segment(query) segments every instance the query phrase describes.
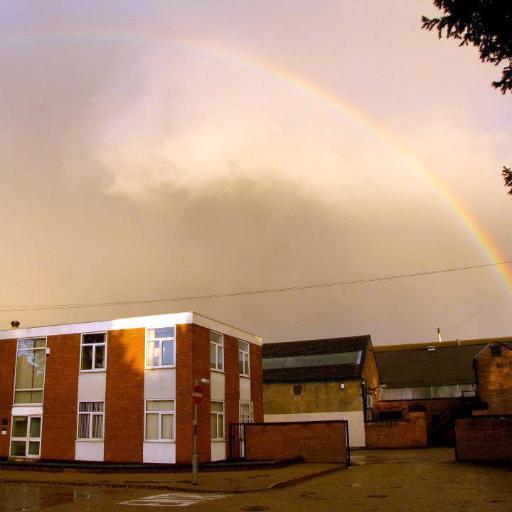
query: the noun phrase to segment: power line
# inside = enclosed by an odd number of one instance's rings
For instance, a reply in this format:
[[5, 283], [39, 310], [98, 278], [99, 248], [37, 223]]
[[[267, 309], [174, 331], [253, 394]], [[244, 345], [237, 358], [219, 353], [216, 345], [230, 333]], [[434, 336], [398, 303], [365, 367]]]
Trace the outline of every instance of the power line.
[[198, 300], [208, 300], [220, 298], [227, 298], [268, 294], [272, 294], [297, 291], [364, 284], [377, 282], [420, 277], [479, 269], [511, 264], [512, 260], [496, 262], [470, 266], [446, 268], [429, 271], [368, 278], [346, 281], [340, 281], [321, 283], [299, 286], [294, 286], [279, 288], [272, 288], [256, 290], [249, 290], [226, 293], [221, 293], [202, 295], [141, 300], [118, 301], [90, 303], [64, 304], [59, 304], [32, 306], [28, 305], [24, 306], [10, 306], [6, 305], [0, 306], [0, 312], [4, 313], [9, 312], [20, 312], [50, 310], [56, 310], [79, 309], [95, 307], [102, 307], [175, 302]]
[[447, 331], [446, 330], [446, 335], [461, 327], [471, 320], [478, 316], [482, 312], [501, 300], [504, 297], [512, 291], [512, 288], [510, 288], [498, 296], [471, 315], [458, 324]]

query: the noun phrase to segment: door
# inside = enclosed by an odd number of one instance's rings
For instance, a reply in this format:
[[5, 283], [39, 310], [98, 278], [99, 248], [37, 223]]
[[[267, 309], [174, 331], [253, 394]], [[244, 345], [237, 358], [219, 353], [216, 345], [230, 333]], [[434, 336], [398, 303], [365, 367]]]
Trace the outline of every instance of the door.
[[11, 446], [11, 457], [40, 458], [41, 433], [41, 416], [14, 416], [12, 423]]

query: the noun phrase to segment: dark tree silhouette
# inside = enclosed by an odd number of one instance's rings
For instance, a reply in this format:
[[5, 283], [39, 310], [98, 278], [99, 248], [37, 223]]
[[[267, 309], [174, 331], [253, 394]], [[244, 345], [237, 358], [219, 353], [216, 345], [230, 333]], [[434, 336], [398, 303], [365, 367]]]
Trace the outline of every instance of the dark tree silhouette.
[[[512, 0], [434, 0], [434, 5], [442, 11], [444, 15], [438, 18], [432, 18], [422, 17], [422, 28], [430, 31], [437, 30], [439, 38], [452, 38], [460, 41], [460, 46], [465, 46], [471, 44], [478, 48], [482, 62], [489, 62], [497, 66], [503, 63], [502, 75], [500, 80], [492, 82], [492, 86], [503, 93], [512, 92]], [[512, 169], [503, 166], [502, 175], [509, 190], [508, 193], [512, 195]]]

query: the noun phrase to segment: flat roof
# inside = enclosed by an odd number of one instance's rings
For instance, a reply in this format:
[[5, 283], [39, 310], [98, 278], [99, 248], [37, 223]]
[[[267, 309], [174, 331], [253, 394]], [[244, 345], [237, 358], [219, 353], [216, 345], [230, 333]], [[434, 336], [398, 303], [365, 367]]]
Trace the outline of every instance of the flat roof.
[[40, 326], [4, 330], [0, 330], [0, 340], [70, 334], [140, 328], [156, 328], [179, 324], [194, 324], [260, 345], [262, 345], [262, 338], [254, 334], [194, 312], [176, 313], [141, 316], [108, 320]]

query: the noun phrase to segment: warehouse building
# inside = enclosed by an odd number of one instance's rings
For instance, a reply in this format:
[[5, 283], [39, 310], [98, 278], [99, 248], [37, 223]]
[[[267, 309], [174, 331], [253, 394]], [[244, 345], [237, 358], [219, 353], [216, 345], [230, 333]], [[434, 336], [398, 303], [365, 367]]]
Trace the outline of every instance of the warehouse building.
[[365, 421], [372, 418], [378, 397], [379, 378], [370, 335], [360, 336], [264, 344], [263, 349], [264, 412], [265, 422], [321, 421], [330, 420], [347, 420], [349, 428], [349, 441], [351, 447], [365, 447]]
[[197, 314], [188, 312], [93, 322], [0, 331], [0, 458], [66, 461], [99, 461], [135, 463], [190, 463], [192, 457], [194, 401], [192, 394], [203, 395], [198, 407], [198, 441], [200, 461], [222, 460], [227, 457], [229, 423], [262, 421], [261, 338], [257, 336]]

